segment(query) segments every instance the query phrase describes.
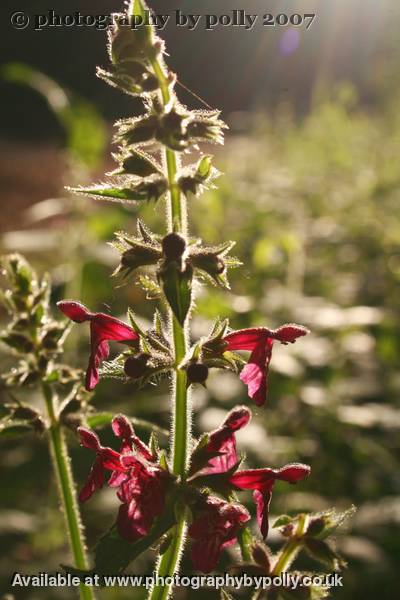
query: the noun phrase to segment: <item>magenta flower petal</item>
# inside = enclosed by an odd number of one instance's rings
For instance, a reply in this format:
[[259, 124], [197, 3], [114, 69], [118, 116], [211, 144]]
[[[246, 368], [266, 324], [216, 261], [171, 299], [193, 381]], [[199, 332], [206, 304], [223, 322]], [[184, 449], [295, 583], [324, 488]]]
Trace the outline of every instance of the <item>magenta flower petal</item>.
[[80, 439], [81, 445], [86, 448], [94, 450], [96, 452], [100, 451], [101, 447], [100, 441], [96, 433], [84, 427], [79, 427], [77, 429]]
[[251, 411], [245, 406], [238, 406], [232, 409], [226, 418], [222, 426], [234, 432], [239, 430], [246, 426], [249, 422], [251, 418]]
[[78, 302], [74, 301], [65, 300], [57, 303], [57, 306], [64, 314], [66, 316], [75, 322], [80, 323], [88, 321], [92, 318], [93, 314], [82, 304]]
[[252, 352], [251, 353], [248, 363], [243, 369], [240, 378], [247, 385], [249, 397], [253, 399], [258, 406], [264, 405], [266, 399], [268, 387], [268, 374], [269, 366], [272, 354], [272, 350], [274, 339], [284, 344], [293, 343], [299, 337], [307, 334], [308, 330], [301, 326], [293, 324], [286, 324], [274, 330], [263, 328], [252, 328], [240, 330], [226, 335], [223, 339], [226, 345], [224, 351], [233, 351], [240, 350]]
[[111, 426], [113, 431], [116, 436], [125, 440], [130, 438], [133, 433], [133, 428], [131, 424], [128, 420], [124, 415], [116, 415], [112, 420]]
[[294, 343], [298, 337], [306, 336], [309, 332], [308, 328], [294, 324], [286, 324], [274, 330], [272, 337], [277, 340], [284, 344], [290, 343]]
[[[169, 475], [161, 469], [155, 468], [148, 468], [136, 460], [133, 465], [128, 477], [121, 485], [118, 491], [118, 496], [122, 503], [119, 512], [117, 520], [117, 527], [121, 536], [129, 541], [133, 541], [148, 534], [156, 517], [161, 514], [164, 509]], [[129, 456], [125, 455], [122, 460], [126, 464]]]
[[231, 484], [238, 489], [264, 490], [269, 489], [276, 479], [276, 470], [269, 468], [265, 468], [261, 469], [251, 469], [238, 471], [231, 476], [230, 479]]
[[79, 494], [79, 500], [83, 503], [87, 501], [93, 494], [97, 490], [102, 488], [104, 484], [104, 474], [103, 465], [101, 459], [97, 458], [93, 464], [88, 477], [86, 483], [82, 489]]
[[193, 564], [196, 569], [205, 573], [209, 573], [217, 566], [222, 550], [236, 541], [237, 534], [242, 524], [246, 522], [250, 519], [250, 515], [244, 507], [239, 504], [232, 504], [215, 497], [209, 496], [205, 500], [188, 531], [189, 536], [194, 540], [192, 545], [191, 556]]
[[99, 380], [99, 375], [98, 370], [102, 361], [108, 357], [109, 353], [108, 341], [116, 341], [121, 342], [134, 341], [139, 339], [138, 335], [134, 330], [119, 319], [103, 313], [92, 313], [83, 305], [78, 302], [72, 301], [61, 301], [57, 305], [64, 314], [72, 320], [79, 323], [86, 321], [90, 321], [91, 344], [91, 352], [88, 367], [86, 374], [86, 389], [90, 391], [94, 389]]
[[140, 457], [150, 462], [154, 462], [155, 457], [149, 448], [135, 433], [131, 424], [124, 415], [117, 415], [112, 421], [112, 426], [114, 434], [118, 437], [122, 438], [123, 442], [120, 450], [121, 454], [132, 453], [135, 449]]
[[292, 463], [285, 466], [277, 470], [276, 475], [276, 479], [289, 482], [293, 484], [304, 479], [310, 475], [311, 469], [308, 465], [300, 463]]
[[253, 469], [238, 471], [230, 476], [230, 482], [235, 489], [249, 489], [254, 490], [253, 497], [256, 504], [257, 512], [257, 520], [263, 537], [266, 537], [268, 533], [268, 523], [269, 507], [272, 495], [272, 491], [276, 480], [282, 480], [294, 484], [308, 476], [311, 470], [309, 466], [301, 463], [291, 463], [279, 469], [263, 468], [265, 469]]
[[86, 483], [80, 493], [79, 498], [81, 502], [87, 501], [96, 490], [102, 488], [104, 484], [104, 471], [108, 470], [119, 473], [123, 473], [125, 469], [121, 462], [121, 454], [110, 448], [101, 446], [99, 438], [95, 432], [83, 427], [79, 427], [78, 432], [82, 446], [96, 452], [96, 458], [93, 464]]
[[256, 516], [259, 527], [263, 538], [267, 537], [269, 529], [269, 508], [272, 496], [272, 492], [270, 491], [263, 493], [258, 490], [254, 490], [253, 494], [253, 498], [256, 505]]
[[238, 458], [236, 446], [235, 432], [246, 426], [251, 417], [251, 413], [247, 407], [240, 406], [233, 409], [228, 415], [220, 427], [208, 434], [208, 443], [199, 451], [193, 455], [193, 468], [192, 472], [196, 472], [200, 475], [206, 475], [226, 472], [238, 462]]
[[270, 337], [273, 337], [273, 331], [266, 328], [260, 328], [250, 328], [236, 331], [226, 335], [222, 340], [228, 344], [228, 349], [229, 351], [242, 350], [253, 351], [256, 346]]

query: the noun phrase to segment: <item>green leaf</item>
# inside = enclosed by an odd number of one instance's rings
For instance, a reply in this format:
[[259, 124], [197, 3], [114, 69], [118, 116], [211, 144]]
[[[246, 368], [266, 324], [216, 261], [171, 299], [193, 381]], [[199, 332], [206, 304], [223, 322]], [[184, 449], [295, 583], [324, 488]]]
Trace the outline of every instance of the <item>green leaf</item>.
[[133, 188], [112, 186], [105, 184], [101, 184], [97, 186], [73, 188], [66, 188], [70, 191], [76, 193], [81, 193], [89, 196], [93, 196], [106, 199], [113, 201], [138, 201], [146, 199]]
[[110, 424], [113, 418], [113, 413], [109, 412], [100, 412], [98, 413], [91, 414], [86, 417], [86, 422], [89, 428], [94, 428], [92, 429], [100, 428], [104, 427]]
[[128, 317], [132, 328], [136, 333], [142, 337], [145, 337], [145, 333], [141, 328], [137, 322], [135, 318], [135, 314], [131, 308], [128, 308]]
[[272, 526], [272, 528], [275, 528], [287, 525], [293, 522], [293, 518], [287, 515], [281, 515], [281, 516], [277, 518], [277, 519]]
[[28, 433], [31, 433], [34, 429], [33, 425], [31, 421], [19, 421], [9, 421], [5, 423], [0, 423], [0, 438], [12, 438], [19, 437]]
[[305, 548], [311, 557], [324, 564], [330, 569], [334, 571], [337, 571], [344, 567], [346, 563], [344, 561], [327, 543], [321, 540], [306, 537], [303, 541]]
[[181, 271], [180, 266], [177, 262], [173, 261], [166, 265], [160, 274], [160, 278], [162, 282], [162, 288], [166, 298], [178, 322], [183, 326], [191, 305], [192, 297], [192, 268], [186, 267], [185, 271]]

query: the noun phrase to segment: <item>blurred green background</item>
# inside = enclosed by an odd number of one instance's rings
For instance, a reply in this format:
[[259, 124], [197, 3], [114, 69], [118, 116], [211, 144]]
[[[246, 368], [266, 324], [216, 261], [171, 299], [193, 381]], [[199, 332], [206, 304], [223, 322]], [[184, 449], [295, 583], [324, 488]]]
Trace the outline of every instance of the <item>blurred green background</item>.
[[[392, 600], [400, 594], [397, 566], [400, 557], [399, 394], [400, 324], [398, 294], [400, 274], [400, 118], [398, 110], [400, 91], [398, 40], [399, 8], [395, 0], [379, 3], [354, 1], [331, 3], [303, 2], [295, 12], [315, 9], [320, 17], [308, 32], [302, 31], [290, 53], [283, 52], [282, 29], [246, 32], [166, 32], [171, 61], [189, 87], [220, 108], [230, 127], [224, 149], [211, 149], [223, 174], [217, 188], [190, 202], [191, 232], [211, 244], [230, 239], [237, 240], [236, 254], [245, 265], [231, 272], [231, 293], [204, 287], [197, 289], [197, 313], [193, 321], [193, 338], [206, 334], [213, 317], [229, 317], [233, 328], [263, 325], [273, 327], [291, 320], [308, 326], [313, 333], [290, 348], [274, 346], [268, 405], [255, 411], [252, 423], [237, 438], [250, 466], [279, 466], [293, 459], [311, 464], [313, 476], [293, 490], [277, 484], [272, 505], [272, 514], [355, 505], [359, 508], [347, 530], [335, 542], [350, 564], [341, 589], [332, 590], [333, 599]], [[138, 213], [151, 228], [163, 231], [163, 205], [125, 208], [67, 195], [62, 186], [88, 183], [113, 167], [110, 157], [111, 119], [137, 111], [137, 106], [93, 79], [95, 64], [104, 62], [104, 33], [90, 31], [28, 32], [9, 31], [2, 79], [4, 94], [1, 176], [3, 208], [0, 218], [2, 252], [21, 251], [39, 271], [50, 270], [54, 284], [54, 301], [64, 296], [79, 299], [92, 308], [123, 315], [129, 304], [145, 323], [150, 321], [154, 305], [135, 284], [123, 286], [109, 277], [118, 262], [117, 254], [106, 244], [120, 227], [132, 233]], [[69, 562], [65, 533], [45, 442], [34, 436], [0, 441], [1, 487], [0, 543], [2, 548], [0, 589], [7, 593], [12, 572], [56, 571], [60, 562]], [[106, 380], [97, 387], [93, 403], [97, 407], [154, 421], [169, 429], [168, 385], [143, 390]], [[195, 432], [215, 428], [234, 404], [248, 402], [244, 385], [232, 374], [214, 372], [206, 390], [194, 390]], [[105, 490], [82, 509], [90, 546], [114, 519], [118, 500]], [[68, 343], [69, 358], [75, 366], [85, 366], [88, 349], [88, 331], [76, 327]], [[69, 435], [76, 479], [81, 486], [91, 459]], [[72, 591], [27, 589], [16, 592], [16, 599], [72, 598]], [[250, 12], [288, 12], [288, 2], [249, 2]], [[83, 57], [72, 64], [61, 61], [63, 43], [69, 34], [81, 37], [70, 51]], [[142, 598], [144, 592], [119, 589], [100, 592], [103, 599]], [[151, 552], [132, 567], [132, 573], [151, 572]], [[199, 598], [214, 591], [180, 592], [179, 597]], [[178, 2], [171, 8], [199, 12], [190, 2]], [[118, 9], [117, 2], [102, 2], [100, 13]], [[41, 72], [8, 63], [13, 59], [30, 65]], [[208, 42], [216, 52], [214, 69], [210, 63]], [[205, 2], [200, 12], [217, 12], [213, 4]], [[30, 52], [28, 42], [33, 33], [39, 44]], [[75, 3], [73, 8], [89, 11], [88, 2]], [[233, 7], [232, 3], [220, 2], [218, 13]], [[2, 348], [4, 370], [12, 363]], [[231, 91], [241, 87], [246, 91], [232, 99]], [[72, 12], [72, 7], [58, 3], [60, 12]], [[22, 396], [36, 402], [34, 389]], [[113, 443], [108, 431], [103, 432], [105, 443]], [[274, 533], [270, 540], [274, 549], [279, 539]], [[24, 112], [14, 115], [23, 98]], [[185, 559], [183, 570], [190, 573], [191, 565]], [[199, 105], [184, 92], [185, 101]]]

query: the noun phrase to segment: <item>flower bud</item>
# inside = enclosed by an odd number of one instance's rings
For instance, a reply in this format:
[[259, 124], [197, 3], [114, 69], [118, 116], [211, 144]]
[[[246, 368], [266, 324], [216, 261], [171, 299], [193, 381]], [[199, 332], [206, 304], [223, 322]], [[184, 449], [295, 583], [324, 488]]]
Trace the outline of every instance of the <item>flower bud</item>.
[[170, 233], [165, 236], [162, 241], [162, 248], [165, 258], [169, 261], [175, 261], [179, 262], [186, 248], [186, 242], [184, 238], [180, 235], [176, 233]]
[[150, 355], [142, 352], [136, 355], [129, 356], [126, 360], [124, 366], [124, 371], [126, 375], [130, 378], [134, 379], [138, 379], [144, 375], [146, 371], [146, 366], [149, 359]]
[[32, 341], [23, 335], [15, 332], [10, 331], [10, 332], [2, 335], [0, 339], [1, 341], [17, 351], [21, 353], [28, 353], [34, 351], [34, 345]]
[[145, 60], [155, 55], [157, 51], [153, 49], [152, 28], [140, 23], [134, 28], [131, 27], [126, 14], [115, 14], [113, 25], [109, 31], [108, 35], [109, 45], [109, 55], [113, 64], [118, 64], [122, 62], [128, 61], [135, 57]]
[[142, 177], [147, 177], [156, 173], [160, 173], [160, 169], [154, 160], [149, 156], [142, 152], [132, 152], [123, 158], [119, 169], [112, 174], [130, 174]]
[[173, 150], [178, 151], [182, 151], [188, 147], [186, 124], [187, 116], [179, 113], [174, 108], [161, 117], [159, 122], [159, 126], [157, 130], [156, 136], [159, 141]]
[[266, 546], [262, 542], [257, 541], [252, 545], [251, 551], [252, 557], [255, 562], [262, 567], [266, 574], [270, 573], [271, 567], [271, 557]]
[[154, 246], [136, 243], [132, 247], [126, 250], [121, 256], [121, 262], [118, 271], [126, 270], [129, 272], [146, 265], [156, 264], [161, 257], [161, 252]]
[[149, 115], [144, 117], [134, 120], [130, 126], [125, 125], [123, 130], [118, 135], [126, 145], [133, 145], [147, 142], [153, 138], [154, 138], [158, 121], [157, 117], [154, 115]]
[[194, 253], [190, 255], [190, 262], [193, 267], [200, 269], [208, 273], [211, 277], [215, 278], [225, 272], [226, 266], [224, 261], [217, 253], [210, 251], [200, 251]]
[[204, 384], [208, 377], [209, 369], [205, 364], [198, 362], [193, 362], [188, 365], [186, 370], [188, 383], [191, 384], [197, 383]]

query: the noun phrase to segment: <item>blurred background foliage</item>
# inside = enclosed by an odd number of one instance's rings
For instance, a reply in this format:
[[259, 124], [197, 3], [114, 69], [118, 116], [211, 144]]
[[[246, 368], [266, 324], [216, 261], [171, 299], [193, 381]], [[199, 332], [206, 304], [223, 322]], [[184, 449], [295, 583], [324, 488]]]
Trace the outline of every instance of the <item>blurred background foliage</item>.
[[[273, 327], [291, 320], [308, 326], [313, 333], [290, 348], [274, 347], [267, 406], [253, 410], [254, 420], [237, 438], [250, 466], [278, 466], [295, 459], [312, 465], [312, 477], [294, 489], [277, 486], [272, 505], [272, 514], [355, 505], [359, 508], [348, 529], [336, 541], [351, 566], [344, 576], [344, 587], [332, 591], [334, 599], [392, 600], [400, 593], [397, 566], [400, 555], [399, 398], [400, 331], [398, 293], [400, 274], [400, 181], [398, 161], [400, 146], [399, 86], [394, 74], [399, 62], [396, 53], [383, 66], [378, 59], [396, 43], [389, 35], [375, 51], [375, 69], [342, 81], [327, 68], [309, 84], [307, 106], [299, 117], [296, 93], [270, 100], [274, 108], [267, 111], [260, 97], [251, 110], [246, 102], [225, 110], [230, 129], [225, 147], [216, 151], [216, 164], [224, 173], [217, 189], [189, 202], [192, 233], [210, 243], [236, 239], [235, 253], [245, 265], [230, 272], [231, 292], [199, 286], [193, 329], [194, 338], [206, 334], [213, 318], [226, 315], [234, 328], [262, 325]], [[63, 148], [47, 141], [32, 152], [30, 146], [3, 141], [3, 203], [1, 251], [23, 251], [39, 271], [50, 270], [54, 285], [54, 301], [62, 297], [77, 298], [91, 307], [123, 316], [129, 304], [144, 324], [150, 321], [155, 303], [146, 299], [139, 286], [109, 278], [119, 259], [107, 243], [118, 228], [133, 232], [138, 213], [150, 227], [162, 232], [164, 206], [122, 207], [70, 196], [62, 186], [88, 183], [112, 168], [109, 156], [110, 127], [93, 103], [82, 99], [82, 89], [69, 92], [44, 74], [20, 64], [6, 65], [1, 72], [8, 85], [22, 82], [44, 98], [63, 131]], [[46, 445], [39, 437], [1, 440], [2, 489], [0, 527], [2, 553], [1, 588], [7, 591], [10, 573], [58, 570], [58, 565], [68, 560], [64, 531]], [[110, 380], [99, 384], [92, 403], [100, 410], [120, 412], [155, 422], [168, 430], [168, 384], [142, 390]], [[194, 390], [195, 433], [216, 427], [232, 405], [248, 402], [245, 386], [232, 374], [214, 372], [206, 389]], [[90, 546], [106, 528], [116, 513], [115, 497], [105, 490], [82, 509]], [[81, 327], [73, 329], [68, 348], [71, 364], [84, 367], [88, 352], [88, 331]], [[91, 459], [78, 445], [71, 432], [72, 459], [77, 481], [82, 484]], [[71, 598], [69, 590], [18, 590], [18, 599]], [[101, 598], [141, 598], [145, 592], [119, 589], [101, 592]], [[140, 559], [131, 571], [150, 573], [152, 553]], [[201, 597], [204, 591], [179, 591], [179, 597]], [[4, 370], [12, 363], [2, 348]], [[272, 531], [270, 543], [274, 548], [280, 537]], [[38, 403], [31, 389], [24, 396]], [[104, 443], [114, 443], [105, 429]], [[190, 572], [190, 563], [185, 560], [184, 572]], [[205, 80], [195, 91], [208, 88]], [[313, 38], [322, 39], [318, 28]]]

